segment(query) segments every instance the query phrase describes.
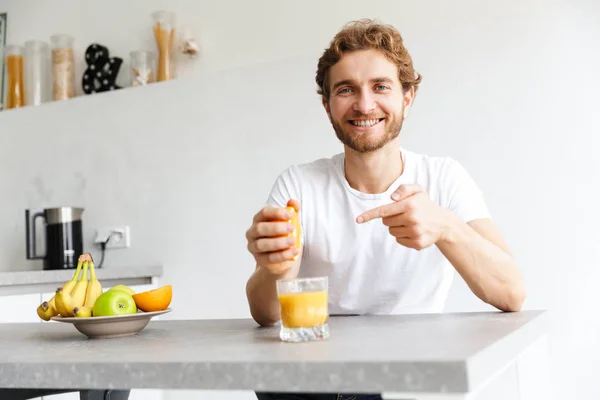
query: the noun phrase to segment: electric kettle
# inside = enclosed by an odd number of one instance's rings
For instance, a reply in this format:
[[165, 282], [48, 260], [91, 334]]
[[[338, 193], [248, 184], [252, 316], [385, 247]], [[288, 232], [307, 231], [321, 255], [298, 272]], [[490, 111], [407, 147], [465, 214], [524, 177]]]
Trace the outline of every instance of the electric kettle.
[[[26, 227], [26, 234], [27, 260], [44, 259], [43, 270], [72, 269], [76, 268], [79, 256], [83, 253], [83, 245], [82, 222], [81, 218], [84, 208], [68, 207], [60, 207], [56, 208], [36, 209], [25, 209]], [[43, 218], [45, 225], [45, 247], [46, 251], [44, 255], [37, 255], [36, 236], [36, 222], [37, 218]]]

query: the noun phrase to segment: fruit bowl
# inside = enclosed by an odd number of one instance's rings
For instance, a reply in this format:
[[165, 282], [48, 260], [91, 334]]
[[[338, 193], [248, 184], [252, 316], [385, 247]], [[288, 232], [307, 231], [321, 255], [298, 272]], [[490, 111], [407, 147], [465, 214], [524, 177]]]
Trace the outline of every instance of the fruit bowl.
[[57, 316], [51, 317], [51, 320], [59, 322], [73, 324], [77, 330], [91, 339], [99, 339], [123, 337], [136, 335], [147, 326], [151, 319], [156, 316], [168, 313], [172, 310], [169, 308], [165, 310], [149, 312], [138, 312], [134, 314], [129, 314], [112, 316], [80, 317], [63, 317]]

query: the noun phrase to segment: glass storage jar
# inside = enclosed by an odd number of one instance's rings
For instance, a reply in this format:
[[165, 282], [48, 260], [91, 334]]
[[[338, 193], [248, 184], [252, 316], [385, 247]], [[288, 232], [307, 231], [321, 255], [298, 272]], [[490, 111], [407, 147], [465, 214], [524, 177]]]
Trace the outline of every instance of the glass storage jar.
[[7, 75], [6, 109], [11, 109], [25, 106], [23, 74], [23, 51], [22, 46], [10, 45], [5, 48], [5, 64]]
[[131, 67], [130, 71], [131, 77], [131, 84], [133, 87], [146, 85], [155, 81], [155, 66], [156, 58], [153, 52], [142, 50], [135, 50], [130, 53], [130, 63]]
[[154, 22], [153, 30], [158, 52], [157, 75], [156, 79], [158, 82], [173, 79], [174, 68], [173, 63], [173, 44], [175, 33], [175, 14], [168, 11], [157, 11], [151, 14]]
[[53, 100], [62, 100], [75, 97], [75, 70], [73, 44], [74, 40], [72, 36], [63, 34], [51, 35], [52, 53], [52, 69], [53, 91]]
[[35, 40], [25, 41], [24, 60], [24, 75], [25, 95], [26, 105], [39, 105], [51, 100], [51, 86], [50, 59], [49, 43]]

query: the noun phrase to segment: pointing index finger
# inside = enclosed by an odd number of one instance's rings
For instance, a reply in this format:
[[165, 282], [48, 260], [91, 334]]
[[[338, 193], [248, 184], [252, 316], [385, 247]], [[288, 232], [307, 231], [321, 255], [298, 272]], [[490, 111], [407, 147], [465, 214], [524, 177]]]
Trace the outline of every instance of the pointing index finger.
[[360, 224], [365, 223], [380, 216], [380, 207], [379, 207], [372, 209], [363, 213], [356, 218], [356, 222]]
[[403, 202], [395, 202], [383, 205], [367, 211], [361, 214], [356, 218], [356, 222], [360, 224], [364, 223], [377, 218], [383, 218], [399, 214], [406, 211], [406, 204]]
[[361, 224], [377, 218], [382, 218], [388, 215], [390, 215], [393, 210], [392, 206], [394, 205], [393, 203], [386, 205], [380, 206], [373, 209], [367, 211], [359, 215], [356, 220], [357, 223]]

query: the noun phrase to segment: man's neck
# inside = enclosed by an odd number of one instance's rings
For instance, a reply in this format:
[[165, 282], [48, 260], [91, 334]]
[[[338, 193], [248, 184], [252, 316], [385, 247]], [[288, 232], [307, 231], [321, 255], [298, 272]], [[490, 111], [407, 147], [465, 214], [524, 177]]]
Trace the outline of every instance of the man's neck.
[[363, 154], [359, 153], [347, 148], [345, 150], [345, 175], [347, 180], [351, 187], [363, 193], [376, 194], [385, 192], [399, 176], [403, 174], [404, 165], [399, 148], [395, 140], [384, 147], [373, 153]]

